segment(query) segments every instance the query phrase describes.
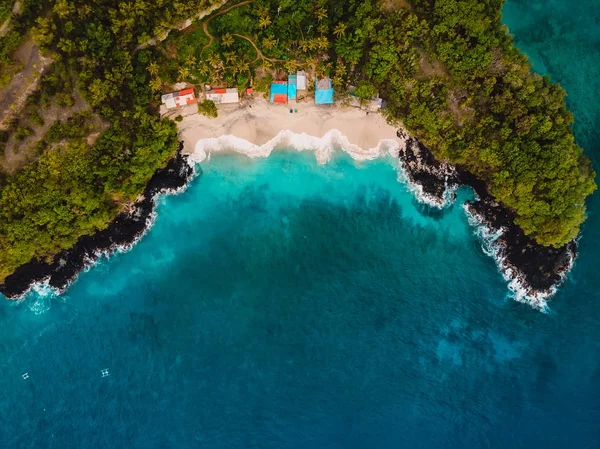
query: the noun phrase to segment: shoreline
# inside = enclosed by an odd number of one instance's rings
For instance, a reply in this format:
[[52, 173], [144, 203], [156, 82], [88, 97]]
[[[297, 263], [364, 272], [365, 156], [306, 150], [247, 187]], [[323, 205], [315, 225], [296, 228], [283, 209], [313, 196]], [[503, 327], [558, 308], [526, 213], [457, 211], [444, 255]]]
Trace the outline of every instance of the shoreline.
[[149, 228], [153, 220], [156, 200], [159, 195], [175, 193], [186, 187], [194, 173], [194, 169], [182, 153], [183, 144], [181, 142], [177, 152], [164, 168], [158, 169], [148, 183], [142, 196], [133, 205], [130, 211], [122, 212], [104, 229], [89, 235], [80, 237], [73, 247], [59, 253], [49, 262], [33, 260], [19, 267], [0, 284], [0, 292], [9, 300], [20, 300], [37, 285], [46, 284], [60, 294], [73, 283], [81, 271], [91, 266], [102, 257], [131, 248], [144, 234]]
[[94, 264], [99, 258], [132, 247], [152, 225], [156, 197], [161, 194], [175, 193], [186, 187], [193, 175], [195, 163], [202, 162], [216, 152], [237, 152], [252, 157], [266, 157], [274, 150], [281, 148], [294, 148], [299, 151], [314, 151], [318, 162], [325, 163], [334, 151], [342, 149], [357, 161], [375, 159], [388, 154], [398, 159], [406, 182], [418, 200], [432, 207], [442, 208], [454, 202], [456, 189], [462, 186], [472, 187], [478, 199], [463, 204], [468, 221], [482, 242], [482, 250], [493, 259], [517, 301], [524, 302], [537, 309], [545, 310], [547, 301], [565, 279], [576, 257], [577, 244], [572, 242], [558, 249], [541, 246], [514, 224], [512, 213], [496, 202], [488, 193], [485, 184], [460, 167], [437, 161], [429, 149], [405, 131], [387, 123], [383, 115], [350, 107], [324, 107], [302, 103], [292, 106], [299, 113], [289, 113], [289, 106], [271, 105], [262, 99], [254, 99], [250, 105], [226, 105], [219, 108], [219, 118], [211, 119], [197, 114], [195, 105], [166, 114], [172, 118], [181, 113], [183, 120], [177, 123], [181, 142], [176, 154], [163, 169], [157, 170], [131, 212], [123, 212], [105, 229], [89, 236], [81, 237], [73, 247], [56, 255], [51, 263], [32, 261], [20, 267], [0, 285], [0, 290], [8, 299], [19, 300], [35, 286], [46, 284], [61, 293], [73, 282], [81, 271]]

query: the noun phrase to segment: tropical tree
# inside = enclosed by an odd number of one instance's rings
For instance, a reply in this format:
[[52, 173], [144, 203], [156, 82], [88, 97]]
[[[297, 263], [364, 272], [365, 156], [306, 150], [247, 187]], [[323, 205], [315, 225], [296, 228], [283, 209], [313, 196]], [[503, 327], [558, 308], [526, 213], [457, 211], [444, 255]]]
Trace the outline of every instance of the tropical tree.
[[148, 65], [148, 68], [147, 68], [149, 72], [152, 76], [156, 76], [157, 75], [159, 71], [159, 67], [157, 63], [155, 61], [151, 61]]
[[326, 9], [324, 8], [320, 8], [316, 10], [315, 14], [317, 18], [318, 21], [320, 22], [329, 16]]
[[163, 82], [162, 81], [160, 78], [153, 78], [150, 82], [149, 84], [152, 91], [156, 92], [161, 90]]
[[263, 47], [267, 49], [273, 49], [275, 46], [277, 42], [275, 39], [268, 37], [263, 39]]
[[234, 40], [234, 39], [230, 33], [227, 33], [222, 36], [222, 45], [226, 48], [231, 47], [235, 41]]
[[297, 66], [297, 64], [295, 60], [289, 59], [291, 60], [287, 60], [284, 65], [286, 70], [286, 71], [290, 73], [295, 71]]
[[316, 44], [319, 49], [324, 50], [328, 48], [329, 46], [329, 41], [326, 37], [322, 36], [323, 37], [316, 38]]
[[259, 27], [261, 28], [265, 28], [269, 26], [272, 23], [270, 18], [267, 16], [262, 16], [259, 20]]
[[336, 25], [333, 32], [335, 36], [340, 37], [341, 37], [345, 36], [347, 27], [347, 25], [343, 23], [340, 23]]
[[180, 67], [179, 67], [178, 71], [180, 79], [185, 81], [190, 76], [190, 72], [188, 68], [184, 66]]

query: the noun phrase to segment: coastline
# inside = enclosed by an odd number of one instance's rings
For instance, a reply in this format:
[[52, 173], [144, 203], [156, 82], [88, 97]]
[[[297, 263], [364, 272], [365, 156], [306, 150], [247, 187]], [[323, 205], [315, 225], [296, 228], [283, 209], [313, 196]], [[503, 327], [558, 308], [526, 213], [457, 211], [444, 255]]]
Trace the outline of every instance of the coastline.
[[[79, 273], [101, 257], [131, 247], [152, 224], [156, 195], [176, 192], [185, 187], [194, 173], [194, 162], [202, 162], [216, 152], [237, 152], [252, 157], [267, 157], [271, 151], [283, 148], [294, 148], [299, 151], [314, 151], [318, 162], [325, 163], [334, 151], [342, 149], [357, 161], [377, 159], [388, 154], [399, 159], [402, 176], [418, 200], [432, 207], [442, 208], [454, 201], [456, 189], [461, 186], [472, 187], [478, 199], [463, 204], [469, 222], [482, 241], [482, 250], [494, 259], [516, 300], [541, 310], [546, 309], [546, 301], [564, 280], [576, 257], [576, 243], [572, 242], [558, 249], [541, 246], [514, 224], [512, 213], [494, 201], [487, 191], [485, 184], [460, 167], [455, 167], [443, 161], [437, 161], [429, 149], [402, 129], [387, 123], [383, 115], [350, 107], [321, 106], [305, 103], [290, 106], [272, 105], [260, 97], [244, 105], [224, 105], [219, 108], [219, 118], [212, 119], [199, 115], [194, 104], [166, 115], [171, 118], [181, 114], [184, 119], [177, 123], [181, 142], [178, 151], [165, 168], [157, 170], [140, 198], [130, 212], [123, 212], [105, 229], [92, 235], [81, 237], [74, 247], [56, 255], [51, 263], [32, 261], [20, 267], [0, 285], [0, 291], [9, 299], [20, 299], [36, 285], [45, 284], [62, 293], [76, 278]], [[290, 108], [299, 110], [290, 114]]]
[[162, 194], [176, 193], [185, 187], [195, 171], [182, 153], [183, 144], [181, 142], [177, 152], [164, 168], [158, 169], [147, 184], [143, 194], [127, 212], [121, 212], [106, 228], [91, 235], [81, 237], [72, 248], [60, 252], [49, 262], [33, 260], [19, 267], [0, 284], [0, 292], [8, 299], [19, 300], [37, 285], [44, 284], [61, 293], [75, 280], [78, 274], [103, 256], [110, 255], [120, 250], [127, 250], [140, 239], [153, 221], [156, 197]]

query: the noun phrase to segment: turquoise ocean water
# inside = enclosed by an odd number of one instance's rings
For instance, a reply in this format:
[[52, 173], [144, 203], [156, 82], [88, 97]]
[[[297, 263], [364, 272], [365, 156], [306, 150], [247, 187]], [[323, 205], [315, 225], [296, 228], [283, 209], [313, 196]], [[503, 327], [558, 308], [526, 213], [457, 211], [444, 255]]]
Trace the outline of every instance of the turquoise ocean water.
[[[597, 448], [600, 443], [600, 283], [597, 261], [600, 254], [600, 196], [593, 196], [576, 266], [546, 315], [512, 300], [493, 260], [485, 255], [460, 205], [471, 193], [461, 189], [457, 203], [441, 212], [421, 205], [400, 181], [392, 160], [356, 164], [342, 153], [321, 167], [312, 154], [288, 151], [255, 161], [239, 156], [217, 156], [201, 167], [203, 172], [183, 194], [160, 199], [155, 226], [131, 251], [104, 261], [87, 272], [61, 297], [52, 298], [36, 293], [20, 304], [0, 301], [0, 448], [374, 448]], [[532, 55], [535, 69], [564, 84], [577, 120], [577, 137], [598, 168], [598, 117], [600, 14], [592, 0], [569, 6], [555, 0], [544, 2], [508, 2], [504, 16], [523, 51]]]

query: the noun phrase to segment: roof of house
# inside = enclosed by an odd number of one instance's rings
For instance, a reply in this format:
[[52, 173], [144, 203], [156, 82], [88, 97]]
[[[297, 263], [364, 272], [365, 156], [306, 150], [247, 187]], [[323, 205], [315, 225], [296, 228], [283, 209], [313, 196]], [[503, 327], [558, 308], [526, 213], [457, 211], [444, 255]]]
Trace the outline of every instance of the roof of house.
[[275, 82], [271, 85], [270, 94], [270, 101], [278, 103], [287, 103], [288, 95], [288, 87], [287, 83]]
[[161, 99], [163, 104], [169, 109], [186, 105], [196, 103], [196, 99], [193, 88], [189, 88], [180, 91], [162, 95]]
[[304, 71], [298, 71], [296, 75], [297, 79], [297, 89], [300, 90], [306, 90], [307, 88], [307, 78]]
[[236, 103], [239, 102], [239, 96], [237, 88], [215, 88], [206, 92], [206, 98], [218, 104]]
[[315, 104], [334, 104], [334, 90], [330, 79], [326, 77], [315, 81]]

